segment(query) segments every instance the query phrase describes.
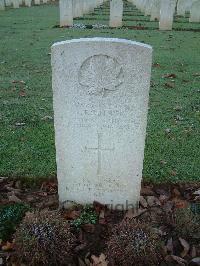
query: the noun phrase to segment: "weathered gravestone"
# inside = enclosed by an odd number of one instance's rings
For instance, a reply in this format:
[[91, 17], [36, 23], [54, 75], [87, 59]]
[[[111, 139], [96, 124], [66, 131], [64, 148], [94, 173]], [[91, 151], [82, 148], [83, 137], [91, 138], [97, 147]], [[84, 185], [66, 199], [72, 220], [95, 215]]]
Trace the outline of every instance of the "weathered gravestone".
[[159, 29], [162, 30], [172, 30], [173, 21], [174, 15], [176, 4], [176, 0], [161, 0], [160, 13]]
[[60, 25], [61, 27], [66, 26], [73, 26], [73, 0], [59, 0], [60, 16]]
[[152, 21], [159, 20], [160, 16], [160, 0], [153, 0], [152, 6], [151, 9], [151, 14], [150, 21]]
[[30, 7], [31, 7], [31, 2], [33, 1], [29, 0], [25, 0], [25, 6]]
[[152, 52], [152, 48], [147, 45], [127, 40], [104, 38], [87, 38], [56, 43], [52, 47], [52, 63], [55, 124], [57, 159], [57, 171], [59, 191], [59, 201], [67, 205], [74, 202], [83, 204], [87, 204], [96, 201], [109, 205], [115, 208], [118, 203], [125, 208], [135, 206], [139, 198], [142, 174], [148, 102]]
[[0, 0], [0, 10], [5, 10], [5, 4], [4, 0]]
[[19, 8], [19, 0], [12, 0], [13, 6], [13, 8]]
[[190, 17], [189, 21], [192, 22], [200, 22], [200, 0], [196, 0], [198, 1], [195, 1], [192, 5], [190, 12]]
[[36, 5], [40, 5], [40, 0], [34, 0], [34, 4]]
[[112, 27], [121, 27], [122, 25], [123, 9], [123, 1], [121, 0], [114, 0], [110, 1], [110, 17], [109, 26]]

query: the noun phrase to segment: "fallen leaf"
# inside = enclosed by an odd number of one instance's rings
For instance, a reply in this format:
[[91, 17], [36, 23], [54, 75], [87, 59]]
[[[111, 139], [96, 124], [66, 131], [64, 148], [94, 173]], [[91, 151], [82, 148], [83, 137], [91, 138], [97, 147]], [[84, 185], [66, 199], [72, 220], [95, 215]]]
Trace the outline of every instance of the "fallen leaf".
[[85, 266], [86, 265], [81, 258], [78, 258], [78, 265], [81, 266]]
[[175, 208], [179, 208], [179, 209], [183, 208], [187, 208], [188, 206], [188, 202], [184, 200], [176, 199], [177, 198], [173, 199], [175, 206]]
[[161, 204], [157, 197], [153, 196], [147, 196], [147, 202], [150, 207], [156, 206], [160, 206]]
[[176, 74], [170, 73], [172, 74], [168, 74], [164, 75], [164, 78], [176, 78], [177, 77]]
[[168, 82], [164, 84], [166, 86], [164, 87], [170, 88], [174, 88], [175, 86], [175, 84], [171, 82]]
[[189, 265], [194, 266], [200, 266], [200, 257], [195, 257], [197, 258], [194, 258], [191, 260]]
[[53, 120], [53, 117], [51, 116], [44, 116], [44, 117], [40, 119], [44, 121]]
[[176, 188], [174, 188], [172, 192], [173, 196], [178, 197], [182, 196], [181, 195], [180, 191]]
[[14, 126], [24, 126], [26, 124], [22, 122], [23, 123], [18, 122], [14, 124], [16, 125]]
[[158, 63], [154, 63], [153, 66], [154, 67], [160, 67], [162, 66]]
[[197, 254], [196, 249], [197, 248], [193, 245], [190, 252], [190, 256], [193, 258], [195, 258]]
[[2, 251], [8, 251], [13, 249], [13, 243], [7, 241], [5, 245], [2, 246]]
[[166, 128], [165, 131], [168, 135], [171, 131], [171, 129], [170, 128]]
[[169, 255], [165, 257], [165, 260], [168, 262], [177, 262], [179, 266], [180, 265], [183, 266], [187, 265], [187, 261], [180, 257], [173, 255]]
[[200, 189], [198, 190], [193, 193], [195, 195], [196, 195], [200, 196]]
[[141, 193], [139, 193], [143, 196], [151, 196], [155, 195], [155, 194], [151, 186], [145, 186], [141, 188]]
[[11, 202], [20, 203], [23, 201], [17, 197], [14, 193], [15, 192], [9, 192], [8, 195], [8, 200]]
[[26, 96], [26, 93], [24, 89], [23, 89], [19, 91], [19, 96], [24, 97]]
[[26, 83], [22, 80], [14, 80], [11, 82], [15, 84], [16, 83], [24, 84]]
[[97, 257], [93, 255], [91, 256], [92, 262], [93, 260], [92, 264], [89, 265], [93, 266], [98, 266], [96, 265], [101, 266], [106, 266], [108, 265], [108, 261], [106, 260], [106, 256], [103, 254], [102, 254], [98, 257]]
[[66, 220], [74, 220], [80, 217], [81, 211], [74, 210], [70, 210], [70, 211], [65, 212], [63, 216]]
[[95, 225], [93, 224], [85, 224], [81, 226], [83, 227], [82, 228], [85, 232], [90, 233], [94, 233], [95, 229]]
[[144, 209], [129, 209], [126, 213], [124, 218], [126, 219], [126, 218], [130, 219], [135, 218], [141, 215], [148, 210]]
[[139, 201], [142, 207], [147, 208], [148, 206], [148, 204], [146, 200], [143, 196], [140, 196], [140, 200]]
[[171, 237], [169, 240], [168, 238], [167, 245], [166, 244], [167, 251], [168, 251], [173, 254], [173, 247], [174, 249], [173, 244], [173, 240]]
[[179, 240], [183, 248], [183, 251], [181, 253], [181, 257], [185, 257], [188, 253], [190, 248], [190, 246], [187, 241], [179, 237]]
[[200, 76], [200, 73], [195, 73], [192, 75], [196, 77]]

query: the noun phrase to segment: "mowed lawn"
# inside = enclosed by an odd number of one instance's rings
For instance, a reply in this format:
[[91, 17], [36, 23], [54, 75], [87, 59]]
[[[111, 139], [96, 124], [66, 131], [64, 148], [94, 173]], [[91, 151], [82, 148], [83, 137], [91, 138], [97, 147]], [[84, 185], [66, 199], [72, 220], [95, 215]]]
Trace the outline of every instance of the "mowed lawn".
[[[149, 22], [149, 18], [144, 16], [131, 5], [126, 5], [124, 13], [124, 26], [133, 26], [132, 29], [110, 29], [106, 28], [92, 29], [62, 29], [55, 26], [59, 24], [59, 7], [56, 4], [29, 8], [9, 9], [0, 13], [0, 176], [21, 177], [32, 177], [36, 178], [56, 176], [52, 97], [50, 51], [51, 45], [55, 42], [73, 38], [103, 36], [108, 37], [124, 38], [146, 43], [152, 45], [154, 50], [148, 121], [147, 135], [143, 176], [145, 181], [162, 182], [200, 182], [200, 141], [199, 137], [200, 119], [200, 24], [188, 23], [188, 18], [176, 18], [173, 31], [165, 32], [158, 32], [158, 22]], [[93, 15], [87, 15], [80, 19], [75, 20], [75, 24], [108, 24], [109, 13], [108, 5], [104, 8], [96, 9]], [[136, 26], [140, 30], [134, 30]]]

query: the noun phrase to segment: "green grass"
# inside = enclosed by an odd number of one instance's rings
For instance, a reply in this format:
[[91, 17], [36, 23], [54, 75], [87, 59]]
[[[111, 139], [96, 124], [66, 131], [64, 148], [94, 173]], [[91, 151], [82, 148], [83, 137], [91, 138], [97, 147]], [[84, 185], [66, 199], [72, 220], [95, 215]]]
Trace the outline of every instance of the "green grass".
[[[124, 24], [131, 26], [146, 26], [148, 30], [114, 29], [62, 29], [53, 27], [59, 24], [59, 14], [57, 5], [46, 5], [32, 8], [9, 9], [4, 12], [0, 12], [0, 176], [21, 177], [43, 177], [56, 176], [56, 171], [53, 122], [50, 118], [43, 120], [46, 116], [53, 117], [51, 80], [50, 49], [51, 45], [55, 42], [74, 38], [99, 36], [123, 38], [144, 42], [152, 45], [154, 50], [153, 63], [160, 64], [152, 69], [152, 85], [150, 93], [150, 108], [148, 118], [147, 138], [145, 151], [144, 176], [146, 181], [161, 182], [171, 182], [200, 181], [199, 171], [200, 159], [199, 129], [200, 83], [200, 76], [194, 73], [200, 73], [200, 33], [188, 29], [200, 29], [200, 24], [188, 23], [188, 18], [176, 18], [173, 32], [158, 32], [158, 22], [149, 22], [148, 17], [141, 16], [140, 12], [130, 5], [125, 8], [134, 11], [132, 15], [125, 11]], [[109, 13], [105, 10], [95, 10], [94, 15], [86, 15], [82, 18], [74, 21], [75, 23], [94, 24], [99, 23], [108, 24]], [[162, 76], [168, 73], [175, 73], [174, 88], [168, 88], [165, 84], [171, 80]], [[12, 83], [15, 81], [24, 81], [25, 83]], [[170, 133], [166, 133], [166, 129], [170, 129]], [[21, 126], [17, 123], [26, 123]]]

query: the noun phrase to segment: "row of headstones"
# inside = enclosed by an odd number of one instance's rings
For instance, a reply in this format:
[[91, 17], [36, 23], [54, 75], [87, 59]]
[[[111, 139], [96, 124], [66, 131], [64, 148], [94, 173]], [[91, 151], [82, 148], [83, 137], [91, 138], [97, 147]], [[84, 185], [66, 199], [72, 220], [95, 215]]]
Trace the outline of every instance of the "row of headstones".
[[[73, 26], [73, 18], [80, 17], [81, 17], [85, 14], [88, 14], [94, 12], [94, 8], [98, 7], [109, 0], [59, 0], [60, 10], [60, 25], [61, 27], [66, 26]], [[112, 27], [120, 27], [122, 26], [123, 6], [123, 1], [121, 0], [111, 0], [110, 3], [110, 19], [109, 26]]]
[[129, 0], [129, 2], [133, 3], [140, 11], [144, 12], [145, 16], [151, 15], [150, 16], [150, 20], [152, 21], [159, 20], [159, 29], [162, 30], [171, 30], [172, 28], [174, 17], [175, 12], [177, 12], [177, 15], [185, 16], [186, 12], [190, 12], [190, 17], [189, 21], [192, 22], [200, 22], [200, 0], [146, 0]]
[[68, 26], [73, 26], [73, 19], [75, 18], [84, 16], [86, 14], [93, 13], [95, 8], [99, 7], [100, 5], [109, 0], [59, 0], [60, 16], [60, 25], [61, 27]]
[[[9, 7], [12, 6], [14, 8], [19, 8], [21, 6], [31, 7], [32, 4], [36, 5], [45, 4], [49, 2], [50, 2], [50, 0], [0, 0], [0, 10], [5, 10], [5, 7]], [[51, 1], [55, 1], [56, 0], [51, 0]]]

